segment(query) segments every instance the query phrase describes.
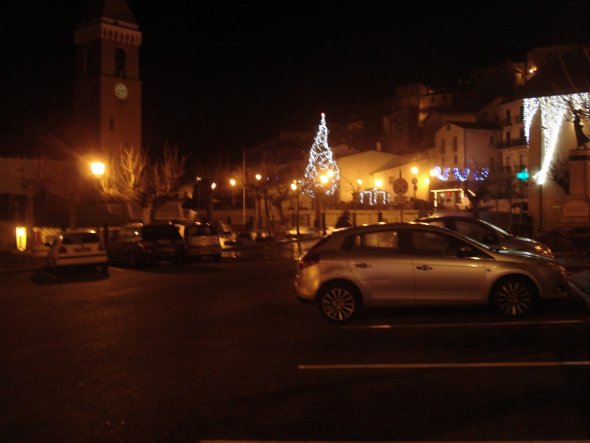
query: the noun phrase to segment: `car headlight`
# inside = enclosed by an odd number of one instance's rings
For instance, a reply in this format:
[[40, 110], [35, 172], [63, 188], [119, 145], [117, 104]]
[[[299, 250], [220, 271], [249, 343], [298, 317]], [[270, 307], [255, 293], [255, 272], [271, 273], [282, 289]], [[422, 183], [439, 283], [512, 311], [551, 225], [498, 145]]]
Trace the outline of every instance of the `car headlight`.
[[534, 247], [534, 251], [539, 254], [551, 257], [553, 256], [551, 249], [549, 247], [542, 245], [535, 245]]
[[540, 261], [539, 263], [541, 266], [563, 274], [567, 273], [566, 272], [566, 268], [562, 265], [559, 263], [552, 261]]

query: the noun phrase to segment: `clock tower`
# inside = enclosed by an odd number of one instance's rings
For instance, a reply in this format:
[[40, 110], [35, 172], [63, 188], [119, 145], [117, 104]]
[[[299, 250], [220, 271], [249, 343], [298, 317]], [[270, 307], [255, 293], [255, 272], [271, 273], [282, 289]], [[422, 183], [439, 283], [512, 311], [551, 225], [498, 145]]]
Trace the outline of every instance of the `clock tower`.
[[92, 0], [83, 14], [75, 35], [76, 58], [74, 88], [73, 121], [74, 147], [80, 155], [108, 160], [110, 156], [117, 155], [124, 146], [141, 146], [141, 84], [139, 76], [139, 49], [142, 39], [136, 19], [125, 0]]

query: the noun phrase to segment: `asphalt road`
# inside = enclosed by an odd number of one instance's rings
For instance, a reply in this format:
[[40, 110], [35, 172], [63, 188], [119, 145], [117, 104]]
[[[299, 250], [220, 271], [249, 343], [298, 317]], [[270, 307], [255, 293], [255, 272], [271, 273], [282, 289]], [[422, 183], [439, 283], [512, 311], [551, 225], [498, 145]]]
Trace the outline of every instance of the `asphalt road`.
[[315, 308], [297, 303], [292, 291], [293, 261], [257, 258], [225, 259], [220, 263], [191, 263], [176, 267], [166, 265], [140, 270], [113, 268], [108, 279], [94, 273], [67, 274], [57, 279], [44, 272], [0, 274], [0, 441], [5, 442], [193, 442], [201, 440], [405, 440], [454, 441], [461, 440], [590, 440], [590, 326], [588, 313], [572, 302], [546, 304], [523, 320], [507, 320], [483, 308], [374, 310], [345, 327], [324, 322]]

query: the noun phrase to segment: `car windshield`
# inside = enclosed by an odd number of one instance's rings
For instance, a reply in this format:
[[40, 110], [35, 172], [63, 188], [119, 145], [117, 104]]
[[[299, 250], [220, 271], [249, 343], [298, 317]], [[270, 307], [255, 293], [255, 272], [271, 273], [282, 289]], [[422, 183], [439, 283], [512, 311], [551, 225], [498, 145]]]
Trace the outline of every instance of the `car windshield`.
[[495, 232], [504, 237], [511, 237], [512, 235], [498, 226], [488, 222], [484, 220], [479, 220], [487, 226], [494, 230]]
[[70, 233], [64, 235], [62, 240], [62, 244], [66, 245], [71, 244], [80, 244], [95, 243], [99, 243], [100, 239], [97, 234], [93, 233]]
[[212, 226], [206, 225], [193, 225], [195, 226], [191, 226], [186, 229], [186, 234], [195, 236], [193, 235], [209, 236], [216, 235], [216, 232]]
[[148, 240], [153, 239], [178, 239], [180, 235], [175, 227], [170, 225], [163, 225], [159, 226], [143, 226], [143, 237]]

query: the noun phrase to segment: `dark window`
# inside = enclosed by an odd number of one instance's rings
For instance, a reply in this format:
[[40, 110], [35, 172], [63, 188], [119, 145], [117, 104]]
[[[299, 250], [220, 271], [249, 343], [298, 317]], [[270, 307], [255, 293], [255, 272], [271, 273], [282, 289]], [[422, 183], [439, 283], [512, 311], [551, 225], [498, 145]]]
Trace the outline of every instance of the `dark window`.
[[100, 240], [97, 234], [91, 233], [75, 233], [70, 234], [65, 234], [61, 243], [65, 245], [69, 244], [92, 243], [99, 243]]
[[91, 48], [85, 48], [84, 53], [84, 76], [89, 76], [93, 74], [93, 54]]
[[144, 239], [150, 240], [165, 239], [173, 239], [175, 240], [181, 238], [179, 232], [174, 226], [170, 225], [149, 225], [143, 227], [142, 233]]
[[126, 78], [126, 54], [124, 50], [118, 47], [115, 52], [115, 74], [117, 77]]

